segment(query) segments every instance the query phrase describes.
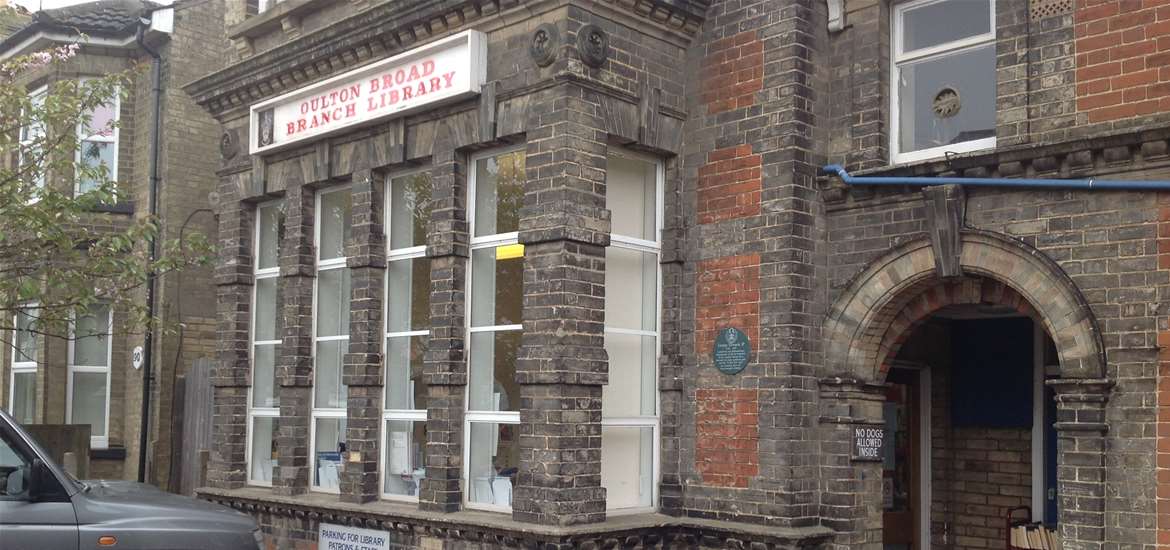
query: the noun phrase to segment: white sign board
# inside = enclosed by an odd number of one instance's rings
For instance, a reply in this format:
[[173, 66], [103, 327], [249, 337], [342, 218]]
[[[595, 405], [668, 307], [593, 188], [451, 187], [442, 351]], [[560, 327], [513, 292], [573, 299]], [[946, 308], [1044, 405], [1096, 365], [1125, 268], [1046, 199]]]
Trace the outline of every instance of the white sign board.
[[144, 360], [144, 350], [142, 346], [136, 346], [132, 351], [132, 364], [135, 369], [140, 369], [143, 364]]
[[389, 550], [389, 533], [384, 531], [378, 531], [345, 526], [321, 523], [319, 527], [318, 540], [318, 550]]
[[482, 32], [469, 30], [252, 106], [250, 116], [250, 152], [254, 154], [267, 152], [364, 124], [399, 116], [478, 94], [486, 79], [486, 40]]

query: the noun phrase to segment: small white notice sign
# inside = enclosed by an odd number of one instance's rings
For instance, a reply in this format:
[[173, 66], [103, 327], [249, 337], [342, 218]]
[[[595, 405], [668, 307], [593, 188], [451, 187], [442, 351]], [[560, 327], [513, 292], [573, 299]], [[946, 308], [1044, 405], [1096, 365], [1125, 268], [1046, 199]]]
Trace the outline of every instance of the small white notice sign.
[[136, 346], [132, 351], [132, 364], [135, 369], [140, 369], [143, 364], [144, 358], [144, 350], [142, 346]]
[[319, 527], [318, 540], [318, 550], [389, 550], [389, 532], [379, 531], [332, 524], [321, 523]]

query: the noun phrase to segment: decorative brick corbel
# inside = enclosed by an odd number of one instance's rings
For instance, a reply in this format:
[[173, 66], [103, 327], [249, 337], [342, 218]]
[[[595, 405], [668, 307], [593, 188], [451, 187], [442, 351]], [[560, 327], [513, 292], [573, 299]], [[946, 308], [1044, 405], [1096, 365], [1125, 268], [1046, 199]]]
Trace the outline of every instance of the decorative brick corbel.
[[963, 275], [960, 263], [961, 247], [961, 234], [965, 211], [965, 193], [960, 185], [927, 186], [921, 190], [924, 198], [928, 230], [935, 259], [936, 271], [940, 277], [955, 277]]
[[255, 52], [252, 39], [248, 37], [240, 37], [232, 41], [237, 54], [241, 58], [247, 58], [252, 56]]
[[284, 17], [280, 19], [281, 26], [286, 36], [290, 39], [297, 39], [301, 34], [302, 26], [300, 18], [290, 15]]

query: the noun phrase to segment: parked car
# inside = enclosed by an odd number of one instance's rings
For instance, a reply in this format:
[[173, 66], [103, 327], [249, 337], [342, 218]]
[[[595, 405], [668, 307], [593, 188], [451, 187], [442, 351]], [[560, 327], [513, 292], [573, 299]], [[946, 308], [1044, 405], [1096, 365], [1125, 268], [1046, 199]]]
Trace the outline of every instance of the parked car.
[[254, 520], [248, 516], [225, 507], [162, 491], [152, 486], [128, 481], [77, 481], [51, 460], [46, 452], [4, 411], [0, 410], [0, 548], [7, 550], [64, 550], [104, 548], [166, 550], [257, 550], [262, 547], [262, 536]]

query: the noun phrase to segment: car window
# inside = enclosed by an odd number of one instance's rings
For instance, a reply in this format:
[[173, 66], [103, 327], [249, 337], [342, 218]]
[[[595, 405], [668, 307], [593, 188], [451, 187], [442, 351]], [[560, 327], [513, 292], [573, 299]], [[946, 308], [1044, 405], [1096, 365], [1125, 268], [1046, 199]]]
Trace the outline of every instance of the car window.
[[0, 429], [0, 500], [11, 500], [24, 498], [27, 494], [27, 476], [30, 469], [30, 461], [20, 452], [15, 448], [9, 439], [10, 435]]

